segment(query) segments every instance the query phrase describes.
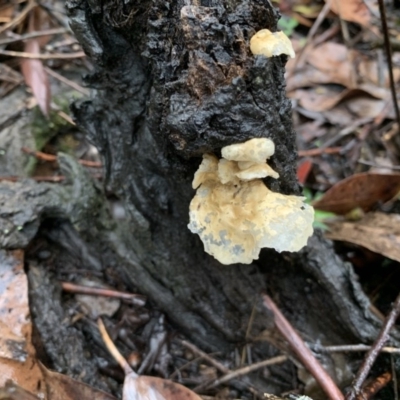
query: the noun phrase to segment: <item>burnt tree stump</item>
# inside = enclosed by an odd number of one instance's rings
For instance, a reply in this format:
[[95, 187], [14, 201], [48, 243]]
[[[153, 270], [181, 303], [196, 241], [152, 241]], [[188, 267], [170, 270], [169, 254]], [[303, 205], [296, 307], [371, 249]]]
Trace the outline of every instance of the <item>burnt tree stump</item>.
[[257, 311], [251, 329], [252, 338], [270, 325], [268, 316], [259, 304], [260, 293], [266, 290], [272, 295], [290, 320], [311, 341], [333, 344], [373, 341], [380, 324], [369, 311], [369, 303], [358, 284], [351, 267], [336, 256], [330, 243], [317, 234], [309, 242], [309, 246], [298, 254], [279, 254], [272, 250], [263, 250], [259, 259], [251, 265], [222, 265], [204, 252], [201, 240], [187, 229], [189, 204], [195, 193], [190, 184], [204, 152], [219, 154], [221, 147], [253, 138], [269, 137], [275, 142], [276, 150], [270, 164], [280, 175], [279, 180], [265, 179], [266, 185], [274, 191], [289, 194], [301, 194], [296, 177], [296, 152], [290, 102], [285, 95], [284, 71], [286, 56], [269, 58], [251, 55], [248, 40], [257, 31], [266, 27], [275, 32], [279, 15], [267, 0], [170, 0], [117, 1], [113, 0], [68, 0], [67, 5], [71, 26], [83, 48], [94, 64], [96, 70], [83, 80], [94, 91], [91, 99], [73, 104], [72, 110], [78, 125], [99, 150], [104, 159], [108, 187], [125, 202], [128, 218], [123, 243], [114, 242], [130, 280], [162, 310], [173, 324], [206, 350], [229, 350], [244, 341], [254, 303]]

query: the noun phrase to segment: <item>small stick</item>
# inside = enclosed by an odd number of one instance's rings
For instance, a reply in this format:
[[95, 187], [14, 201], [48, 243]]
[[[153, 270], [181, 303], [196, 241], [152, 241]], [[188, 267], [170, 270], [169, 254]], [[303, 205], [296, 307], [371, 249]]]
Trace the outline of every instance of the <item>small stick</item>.
[[121, 367], [126, 375], [131, 374], [137, 375], [133, 370], [125, 359], [118, 350], [108, 334], [104, 324], [100, 317], [97, 322], [98, 322], [98, 327], [102, 338], [108, 350], [112, 356], [117, 362]]
[[[55, 176], [34, 176], [30, 177], [8, 176], [0, 176], [0, 181], [17, 182], [26, 179], [31, 179], [37, 182], [44, 182], [57, 183], [62, 182], [67, 179], [66, 178], [66, 177], [62, 175], [59, 175]], [[95, 179], [99, 179], [99, 180], [103, 179], [103, 175], [101, 174], [91, 174], [91, 177]]]
[[48, 36], [53, 35], [67, 33], [69, 29], [63, 28], [54, 28], [56, 29], [52, 29], [34, 32], [28, 33], [20, 36], [16, 38], [13, 38], [0, 40], [0, 46], [15, 43], [26, 40], [44, 36]]
[[146, 299], [143, 295], [136, 294], [101, 288], [96, 288], [87, 286], [79, 285], [67, 282], [61, 282], [61, 286], [64, 291], [72, 293], [107, 297], [118, 298], [124, 300], [128, 300], [136, 305], [142, 306], [146, 303]]
[[213, 388], [229, 381], [240, 377], [258, 369], [268, 366], [279, 364], [287, 361], [289, 357], [282, 355], [258, 362], [253, 364], [236, 370], [231, 372], [212, 382], [206, 388]]
[[[26, 147], [22, 147], [21, 150], [25, 153], [33, 156], [40, 160], [44, 161], [53, 162], [57, 161], [57, 156], [42, 152], [32, 150]], [[103, 165], [99, 162], [86, 160], [78, 160], [78, 162], [82, 165], [89, 167], [97, 168], [101, 168], [102, 166]]]
[[73, 126], [76, 126], [75, 122], [74, 122], [70, 116], [63, 111], [62, 110], [58, 110], [60, 111], [57, 111], [57, 114], [66, 121]]
[[[192, 352], [205, 360], [215, 367], [216, 369], [225, 374], [230, 374], [232, 371], [221, 363], [211, 357], [206, 353], [201, 350], [196, 346], [184, 340], [179, 340], [180, 344], [188, 349]], [[241, 381], [241, 385], [245, 386], [252, 394], [262, 399], [266, 397], [262, 394], [255, 388], [250, 384], [246, 383], [245, 381]], [[203, 389], [208, 386], [208, 382], [205, 382], [192, 389], [197, 392]]]
[[82, 86], [58, 73], [50, 68], [46, 67], [44, 67], [45, 71], [50, 75], [57, 79], [61, 82], [74, 89], [87, 96], [90, 94], [90, 91]]
[[23, 52], [4, 50], [0, 50], [0, 55], [22, 58], [37, 59], [45, 60], [58, 59], [73, 59], [82, 58], [86, 56], [84, 52], [82, 51], [71, 53], [65, 53], [47, 54], [35, 53]]
[[268, 295], [264, 294], [262, 297], [264, 306], [273, 313], [275, 325], [284, 338], [288, 341], [291, 347], [305, 367], [312, 375], [331, 400], [343, 400], [344, 396], [343, 395], [331, 377], [326, 372], [299, 335], [280, 311], [274, 302]]
[[37, 6], [36, 2], [34, 1], [29, 1], [25, 8], [11, 21], [7, 23], [0, 28], [0, 34], [6, 31], [7, 30], [12, 28], [20, 23], [28, 14], [31, 10]]
[[[324, 352], [334, 353], [335, 352], [360, 352], [369, 351], [371, 348], [371, 346], [362, 344], [357, 344], [353, 345], [345, 345], [329, 346], [325, 346], [321, 347], [321, 346], [316, 347], [316, 350]], [[400, 354], [400, 348], [390, 347], [386, 346], [381, 349], [381, 352], [383, 352], [391, 354]]]
[[391, 92], [393, 104], [398, 125], [398, 133], [396, 137], [395, 142], [397, 149], [400, 150], [400, 112], [397, 100], [396, 90], [393, 72], [393, 68], [392, 53], [389, 35], [387, 23], [386, 12], [384, 2], [384, 0], [378, 0], [382, 28], [384, 39], [384, 44], [388, 66]]
[[[32, 179], [38, 182], [52, 182], [56, 183], [64, 181], [67, 178], [64, 176], [38, 176], [34, 177], [29, 177], [29, 179]], [[24, 179], [28, 179], [26, 177], [10, 176], [0, 176], [0, 181], [17, 182]]]
[[384, 387], [387, 385], [392, 378], [392, 374], [389, 372], [385, 372], [370, 383], [365, 386], [361, 392], [356, 398], [356, 400], [369, 400]]
[[343, 151], [342, 147], [331, 147], [326, 148], [321, 148], [305, 150], [299, 150], [298, 152], [298, 156], [300, 157], [304, 157], [317, 156], [323, 154], [337, 154], [342, 152]]
[[391, 364], [392, 376], [393, 384], [394, 396], [394, 400], [399, 400], [398, 390], [398, 386], [397, 375], [395, 366], [394, 362], [394, 358], [395, 357], [391, 356]]
[[179, 340], [180, 344], [182, 345], [200, 357], [201, 357], [207, 361], [221, 372], [225, 374], [227, 374], [231, 372], [230, 370], [221, 363], [211, 357], [206, 353], [201, 350], [196, 346], [185, 340]]
[[389, 333], [396, 321], [396, 320], [400, 313], [400, 293], [397, 297], [393, 306], [383, 325], [379, 334], [373, 345], [366, 355], [353, 383], [352, 389], [346, 397], [346, 400], [354, 400], [359, 393], [362, 385], [366, 378], [372, 366], [384, 345], [388, 339]]
[[293, 75], [296, 71], [298, 67], [302, 67], [307, 47], [311, 44], [311, 41], [314, 35], [326, 17], [330, 10], [330, 6], [331, 0], [327, 0], [324, 6], [320, 12], [317, 18], [308, 33], [305, 44], [298, 53], [298, 55], [295, 59], [294, 64], [291, 70], [288, 74], [289, 75], [287, 79]]

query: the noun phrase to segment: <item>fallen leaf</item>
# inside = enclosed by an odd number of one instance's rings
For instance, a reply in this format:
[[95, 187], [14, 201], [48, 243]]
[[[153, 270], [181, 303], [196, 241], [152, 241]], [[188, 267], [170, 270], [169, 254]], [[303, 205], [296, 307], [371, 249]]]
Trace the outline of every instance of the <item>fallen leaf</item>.
[[[0, 249], [0, 381], [0, 399], [27, 400], [33, 399], [50, 400], [116, 400], [116, 398], [66, 376], [48, 370], [36, 359], [36, 351], [32, 343], [32, 327], [30, 317], [28, 297], [28, 283], [24, 268], [24, 254], [22, 250], [6, 251]], [[14, 397], [9, 396], [10, 389], [14, 391]]]
[[329, 211], [338, 214], [345, 214], [358, 207], [366, 211], [368, 211], [379, 202], [385, 202], [393, 198], [400, 190], [400, 174], [386, 174], [364, 173], [360, 173], [354, 175], [339, 182], [326, 192], [322, 198], [313, 203], [314, 208], [325, 211]]
[[334, 12], [346, 21], [355, 22], [365, 26], [369, 26], [371, 19], [371, 15], [369, 10], [364, 1], [365, 0], [331, 0], [330, 7], [333, 12]]
[[[50, 86], [48, 76], [44, 68], [42, 61], [38, 59], [31, 59], [27, 58], [21, 60], [21, 68], [26, 84], [30, 87], [39, 106], [44, 115], [48, 116], [50, 107]], [[35, 39], [31, 39], [26, 42], [24, 47], [24, 51], [29, 53], [38, 54], [40, 53], [40, 48], [39, 41]], [[35, 12], [30, 12], [28, 32], [33, 32], [35, 29]]]
[[121, 354], [111, 339], [100, 317], [98, 320], [98, 327], [102, 338], [108, 350], [121, 367], [125, 374], [125, 377], [123, 391], [123, 400], [202, 400], [199, 396], [190, 390], [183, 386], [166, 379], [148, 376], [141, 376], [136, 373]]
[[386, 214], [378, 212], [371, 213], [366, 214], [361, 220], [355, 222], [341, 221], [327, 223], [329, 229], [326, 233], [326, 237], [333, 240], [344, 241], [362, 246], [374, 252], [382, 255], [386, 257], [400, 262], [400, 216], [397, 214]]
[[123, 394], [123, 400], [202, 400], [199, 396], [192, 391], [181, 385], [165, 379], [148, 376], [139, 376], [135, 373], [126, 375], [124, 383]]
[[23, 250], [18, 250], [6, 252], [3, 249], [0, 253], [0, 372], [0, 387], [4, 385], [10, 379], [15, 382], [26, 390], [35, 394], [40, 394], [46, 398], [40, 389], [42, 386], [42, 374], [35, 361], [35, 350], [31, 342], [32, 328], [29, 315], [28, 292], [28, 284], [26, 275], [24, 269]]
[[[363, 99], [380, 100], [375, 102], [377, 105], [375, 109], [380, 107], [380, 111], [385, 103], [383, 100], [388, 99], [389, 93], [386, 89], [374, 88], [377, 89], [372, 92], [370, 87], [362, 86], [356, 89], [344, 89], [333, 86], [326, 85], [308, 89], [309, 90], [299, 89], [289, 93], [288, 92], [288, 97], [297, 99], [301, 107], [314, 112], [324, 112], [330, 110], [346, 100], [353, 102], [357, 99]], [[366, 117], [365, 112], [361, 112], [361, 116]]]
[[312, 168], [312, 161], [307, 159], [302, 161], [301, 161], [297, 168], [297, 175], [298, 181], [302, 184], [304, 184]]
[[38, 400], [38, 397], [29, 392], [28, 392], [10, 380], [8, 380], [3, 388], [0, 388], [0, 400]]
[[41, 369], [45, 380], [48, 396], [47, 400], [117, 400], [114, 396], [92, 387], [62, 374], [49, 370], [40, 364]]
[[331, 83], [337, 83], [349, 88], [352, 84], [352, 78], [351, 80], [353, 66], [351, 65], [348, 48], [344, 45], [332, 42], [326, 42], [318, 46], [309, 49], [307, 53], [307, 62], [312, 66], [329, 77]]
[[[389, 73], [387, 68], [382, 68], [376, 55], [373, 54], [368, 57], [363, 53], [359, 51], [347, 48], [345, 45], [333, 42], [325, 42], [316, 46], [310, 45], [301, 50], [302, 47], [298, 41], [293, 41], [295, 50], [298, 52], [302, 51], [305, 64], [300, 67], [296, 64], [295, 60], [290, 59], [286, 65], [287, 75], [287, 91], [290, 92], [296, 89], [312, 87], [312, 86], [331, 83], [341, 85], [348, 89], [357, 88], [361, 88], [372, 95], [376, 97], [382, 98], [382, 89], [389, 88]], [[395, 83], [400, 79], [400, 68], [395, 66], [393, 72]]]
[[298, 5], [293, 5], [293, 11], [294, 11], [303, 15], [308, 18], [312, 19], [317, 18], [322, 8], [321, 4], [306, 5], [300, 4]]

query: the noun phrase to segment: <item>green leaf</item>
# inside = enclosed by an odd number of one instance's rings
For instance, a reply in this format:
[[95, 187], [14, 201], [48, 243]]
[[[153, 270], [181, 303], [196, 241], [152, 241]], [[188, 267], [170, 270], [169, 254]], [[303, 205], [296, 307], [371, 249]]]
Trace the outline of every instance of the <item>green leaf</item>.
[[282, 16], [278, 23], [278, 28], [281, 30], [289, 37], [293, 34], [294, 30], [298, 25], [299, 24], [297, 20], [293, 18], [285, 16]]

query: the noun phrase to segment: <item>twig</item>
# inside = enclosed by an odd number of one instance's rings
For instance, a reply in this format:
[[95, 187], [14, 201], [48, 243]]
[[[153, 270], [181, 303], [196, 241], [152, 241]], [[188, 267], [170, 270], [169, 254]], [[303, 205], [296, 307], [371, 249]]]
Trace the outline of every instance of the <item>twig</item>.
[[391, 356], [391, 364], [392, 376], [393, 384], [394, 396], [394, 400], [399, 400], [398, 390], [398, 386], [397, 375], [395, 366], [394, 362], [394, 358], [395, 357]]
[[316, 156], [324, 154], [339, 154], [343, 151], [343, 147], [329, 147], [327, 148], [321, 148], [305, 150], [299, 150], [298, 152], [298, 156], [301, 157], [307, 157]]
[[[32, 179], [38, 182], [52, 182], [56, 183], [64, 181], [67, 178], [64, 176], [32, 176], [34, 177], [29, 177], [29, 179]], [[10, 176], [0, 176], [0, 182], [2, 181], [17, 182], [24, 179], [28, 179], [26, 177]]]
[[73, 126], [76, 126], [75, 122], [74, 122], [70, 116], [63, 111], [62, 110], [58, 110], [57, 113], [60, 117]]
[[[25, 153], [33, 156], [40, 160], [49, 162], [53, 162], [57, 161], [57, 156], [38, 151], [35, 151], [25, 147], [22, 147], [21, 150]], [[103, 166], [100, 162], [85, 160], [78, 160], [79, 163], [87, 167], [100, 168]]]
[[0, 28], [0, 34], [6, 31], [7, 30], [12, 28], [20, 23], [27, 15], [31, 10], [37, 6], [36, 2], [32, 1], [29, 1], [25, 8], [11, 21]]
[[33, 32], [18, 36], [19, 37], [0, 40], [0, 46], [15, 43], [26, 40], [44, 36], [48, 36], [53, 35], [67, 33], [69, 29], [63, 28], [57, 28], [53, 29], [45, 30], [41, 31]]
[[188, 349], [195, 354], [209, 362], [209, 363], [215, 367], [221, 372], [225, 374], [227, 374], [231, 372], [230, 370], [221, 363], [211, 357], [206, 353], [201, 350], [196, 346], [184, 340], [179, 340], [180, 344]]
[[387, 23], [386, 12], [384, 2], [384, 0], [378, 0], [382, 28], [384, 39], [385, 50], [387, 59], [389, 74], [391, 94], [395, 112], [397, 122], [399, 131], [395, 139], [395, 143], [399, 151], [400, 149], [400, 112], [397, 100], [395, 84], [393, 73], [392, 51], [391, 48], [389, 35]]
[[[356, 344], [354, 345], [348, 345], [326, 346], [322, 346], [324, 347], [318, 346], [314, 348], [319, 351], [331, 353], [338, 352], [362, 352], [369, 351], [372, 347], [367, 345], [361, 344]], [[391, 354], [400, 354], [400, 348], [390, 347], [384, 347], [380, 350], [383, 352]]]
[[[251, 329], [253, 324], [256, 312], [256, 305], [254, 302], [252, 309], [247, 327], [245, 337], [246, 343], [250, 335]], [[241, 357], [241, 365], [243, 365], [245, 361], [246, 353], [249, 346], [250, 345], [246, 344], [243, 347], [243, 349]]]
[[[0, 176], [0, 182], [4, 181], [13, 182], [17, 182], [26, 179], [31, 179], [37, 182], [44, 182], [57, 183], [62, 182], [68, 178], [62, 175], [50, 176], [41, 176], [37, 175], [39, 176], [24, 177], [14, 176]], [[98, 173], [94, 174], [90, 174], [92, 178], [101, 180], [102, 178], [103, 180], [103, 175]]]
[[[184, 340], [179, 340], [180, 344], [188, 349], [192, 352], [205, 360], [216, 368], [216, 369], [225, 374], [230, 374], [232, 371], [206, 353], [201, 350], [191, 343]], [[245, 388], [258, 398], [265, 399], [265, 395], [263, 394], [249, 383], [245, 381], [247, 380], [245, 376], [243, 379], [238, 382], [241, 388]], [[208, 386], [209, 382], [206, 382], [199, 385], [192, 390], [197, 392]]]
[[387, 317], [384, 323], [378, 336], [373, 345], [366, 355], [353, 383], [352, 391], [346, 396], [346, 400], [354, 400], [359, 393], [362, 385], [366, 378], [372, 366], [388, 338], [390, 331], [395, 323], [396, 320], [400, 313], [400, 293], [396, 299], [391, 311]]
[[121, 367], [126, 375], [131, 374], [136, 374], [125, 359], [118, 350], [108, 334], [103, 322], [101, 318], [99, 318], [97, 322], [98, 322], [98, 327], [102, 338], [108, 350], [112, 356], [117, 362]]
[[71, 59], [82, 58], [86, 56], [84, 52], [82, 51], [71, 53], [66, 53], [46, 54], [42, 54], [23, 52], [4, 50], [0, 50], [0, 55], [23, 58], [36, 59], [46, 60], [55, 59]]
[[133, 294], [119, 291], [102, 288], [96, 288], [87, 286], [79, 285], [68, 282], [61, 282], [61, 286], [63, 290], [72, 293], [76, 293], [97, 296], [109, 297], [118, 298], [124, 300], [129, 300], [133, 304], [143, 306], [146, 302], [145, 296], [137, 294]]
[[46, 72], [50, 75], [57, 79], [61, 82], [69, 86], [83, 94], [87, 96], [91, 93], [89, 90], [84, 88], [75, 82], [74, 82], [60, 74], [52, 70], [51, 68], [45, 67]]
[[238, 378], [251, 372], [261, 368], [282, 363], [287, 361], [288, 357], [284, 355], [280, 355], [282, 356], [278, 356], [244, 367], [231, 372], [218, 379], [215, 380], [205, 387], [208, 388], [213, 388], [217, 386], [227, 382], [233, 379]]
[[293, 67], [289, 73], [288, 72], [289, 77], [295, 73], [297, 68], [302, 66], [302, 63], [306, 53], [306, 49], [311, 43], [311, 41], [314, 35], [330, 10], [330, 6], [331, 0], [327, 0], [310, 30], [308, 33], [305, 44], [299, 52], [297, 58], [295, 59]]
[[197, 363], [203, 359], [204, 358], [199, 356], [187, 362], [180, 367], [175, 369], [175, 371], [171, 373], [167, 378], [173, 381], [178, 374], [181, 379], [181, 371], [182, 371], [192, 365]]
[[284, 338], [288, 341], [293, 350], [305, 367], [312, 375], [331, 400], [343, 400], [344, 396], [343, 395], [331, 377], [326, 372], [299, 335], [280, 311], [271, 298], [267, 295], [263, 295], [263, 303], [265, 307], [273, 313], [275, 325]]
[[389, 372], [385, 372], [363, 388], [362, 392], [356, 397], [356, 400], [369, 400], [384, 387], [388, 384], [392, 377], [392, 374]]

